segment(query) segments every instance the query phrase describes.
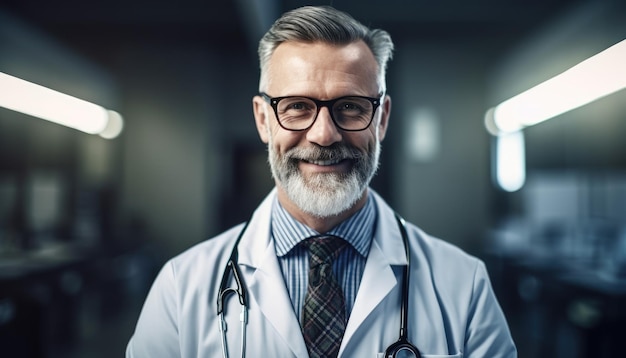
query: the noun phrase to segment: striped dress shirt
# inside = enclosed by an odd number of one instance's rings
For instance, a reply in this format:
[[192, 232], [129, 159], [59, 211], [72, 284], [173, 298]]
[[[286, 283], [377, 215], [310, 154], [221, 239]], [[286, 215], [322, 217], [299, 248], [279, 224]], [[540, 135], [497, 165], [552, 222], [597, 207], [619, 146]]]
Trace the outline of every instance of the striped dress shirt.
[[369, 194], [365, 206], [346, 220], [327, 233], [319, 233], [293, 218], [280, 204], [277, 199], [273, 204], [271, 219], [271, 230], [278, 258], [295, 313], [301, 323], [301, 312], [307, 290], [309, 263], [308, 252], [305, 246], [298, 244], [309, 237], [321, 234], [336, 235], [347, 241], [350, 245], [343, 249], [333, 265], [333, 272], [344, 293], [346, 305], [346, 317], [349, 317], [352, 310], [362, 276], [373, 235], [376, 221], [376, 209], [373, 197]]

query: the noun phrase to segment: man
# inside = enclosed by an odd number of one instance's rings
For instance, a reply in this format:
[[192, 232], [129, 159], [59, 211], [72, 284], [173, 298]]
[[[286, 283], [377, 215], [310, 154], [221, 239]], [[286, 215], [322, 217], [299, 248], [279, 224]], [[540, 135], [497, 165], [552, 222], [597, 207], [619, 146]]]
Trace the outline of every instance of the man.
[[[147, 298], [126, 353], [127, 357], [215, 357], [219, 356], [288, 357], [384, 357], [386, 349], [399, 340], [403, 296], [408, 296], [406, 337], [424, 357], [515, 357], [517, 353], [501, 310], [492, 291], [484, 265], [481, 261], [397, 218], [391, 208], [368, 186], [378, 166], [380, 146], [389, 122], [391, 100], [385, 93], [385, 70], [394, 45], [386, 31], [368, 29], [348, 15], [329, 7], [303, 7], [284, 14], [261, 39], [259, 50], [261, 67], [260, 94], [253, 98], [253, 111], [260, 138], [268, 145], [269, 161], [276, 187], [250, 218], [247, 228], [240, 225], [185, 252], [168, 262], [159, 274]], [[410, 260], [410, 276], [405, 275], [408, 251]], [[410, 277], [408, 288], [403, 289], [403, 278]], [[240, 314], [240, 303], [246, 303], [247, 309]], [[411, 349], [398, 347], [402, 354]], [[218, 311], [225, 317], [222, 325]]]

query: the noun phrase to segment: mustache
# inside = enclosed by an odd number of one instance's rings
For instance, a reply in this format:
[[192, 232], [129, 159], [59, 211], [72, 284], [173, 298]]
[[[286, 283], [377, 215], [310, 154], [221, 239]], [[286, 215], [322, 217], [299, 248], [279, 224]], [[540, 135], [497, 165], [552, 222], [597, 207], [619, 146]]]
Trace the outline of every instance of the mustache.
[[359, 160], [367, 156], [356, 148], [352, 146], [344, 144], [334, 144], [328, 147], [315, 146], [303, 148], [304, 147], [296, 147], [289, 150], [285, 153], [285, 157], [293, 160], [316, 161], [334, 161], [350, 159], [351, 160]]

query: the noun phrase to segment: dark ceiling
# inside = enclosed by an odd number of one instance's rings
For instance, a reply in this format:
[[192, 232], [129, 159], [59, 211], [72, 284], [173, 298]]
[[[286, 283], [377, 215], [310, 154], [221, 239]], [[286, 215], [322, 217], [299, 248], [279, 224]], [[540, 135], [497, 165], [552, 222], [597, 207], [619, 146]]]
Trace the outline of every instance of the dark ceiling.
[[440, 0], [436, 1], [416, 0], [388, 0], [384, 1], [356, 0], [321, 1], [283, 0], [232, 0], [222, 1], [190, 0], [118, 0], [96, 1], [72, 0], [3, 0], [0, 8], [41, 29], [59, 40], [92, 57], [97, 61], [105, 61], [102, 56], [121, 45], [183, 43], [192, 42], [196, 44], [234, 49], [242, 46], [242, 42], [248, 42], [247, 49], [251, 49], [262, 33], [277, 16], [284, 11], [307, 4], [329, 4], [349, 12], [367, 25], [387, 29], [396, 40], [408, 37], [421, 39], [446, 40], [453, 39], [460, 40], [471, 37], [497, 37], [512, 42], [584, 0]]

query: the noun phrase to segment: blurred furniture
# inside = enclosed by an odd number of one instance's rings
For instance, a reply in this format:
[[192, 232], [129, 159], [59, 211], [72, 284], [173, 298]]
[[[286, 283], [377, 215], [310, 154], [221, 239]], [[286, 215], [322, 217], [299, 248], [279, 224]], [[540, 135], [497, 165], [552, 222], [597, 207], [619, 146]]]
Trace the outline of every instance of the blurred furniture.
[[485, 260], [489, 268], [496, 293], [508, 319], [513, 334], [520, 351], [520, 357], [591, 357], [598, 358], [619, 356], [623, 350], [621, 342], [626, 335], [626, 277], [609, 275], [600, 268], [589, 263], [570, 259], [546, 256], [541, 257], [518, 253], [492, 251], [485, 254]]
[[99, 255], [92, 251], [80, 250], [70, 246], [60, 245], [46, 250], [5, 253], [0, 257], [0, 345], [2, 349], [2, 356], [11, 357], [48, 357], [47, 353], [55, 350], [55, 346], [61, 348], [70, 346], [77, 333], [78, 318], [80, 310], [80, 297], [94, 273], [94, 265]]

